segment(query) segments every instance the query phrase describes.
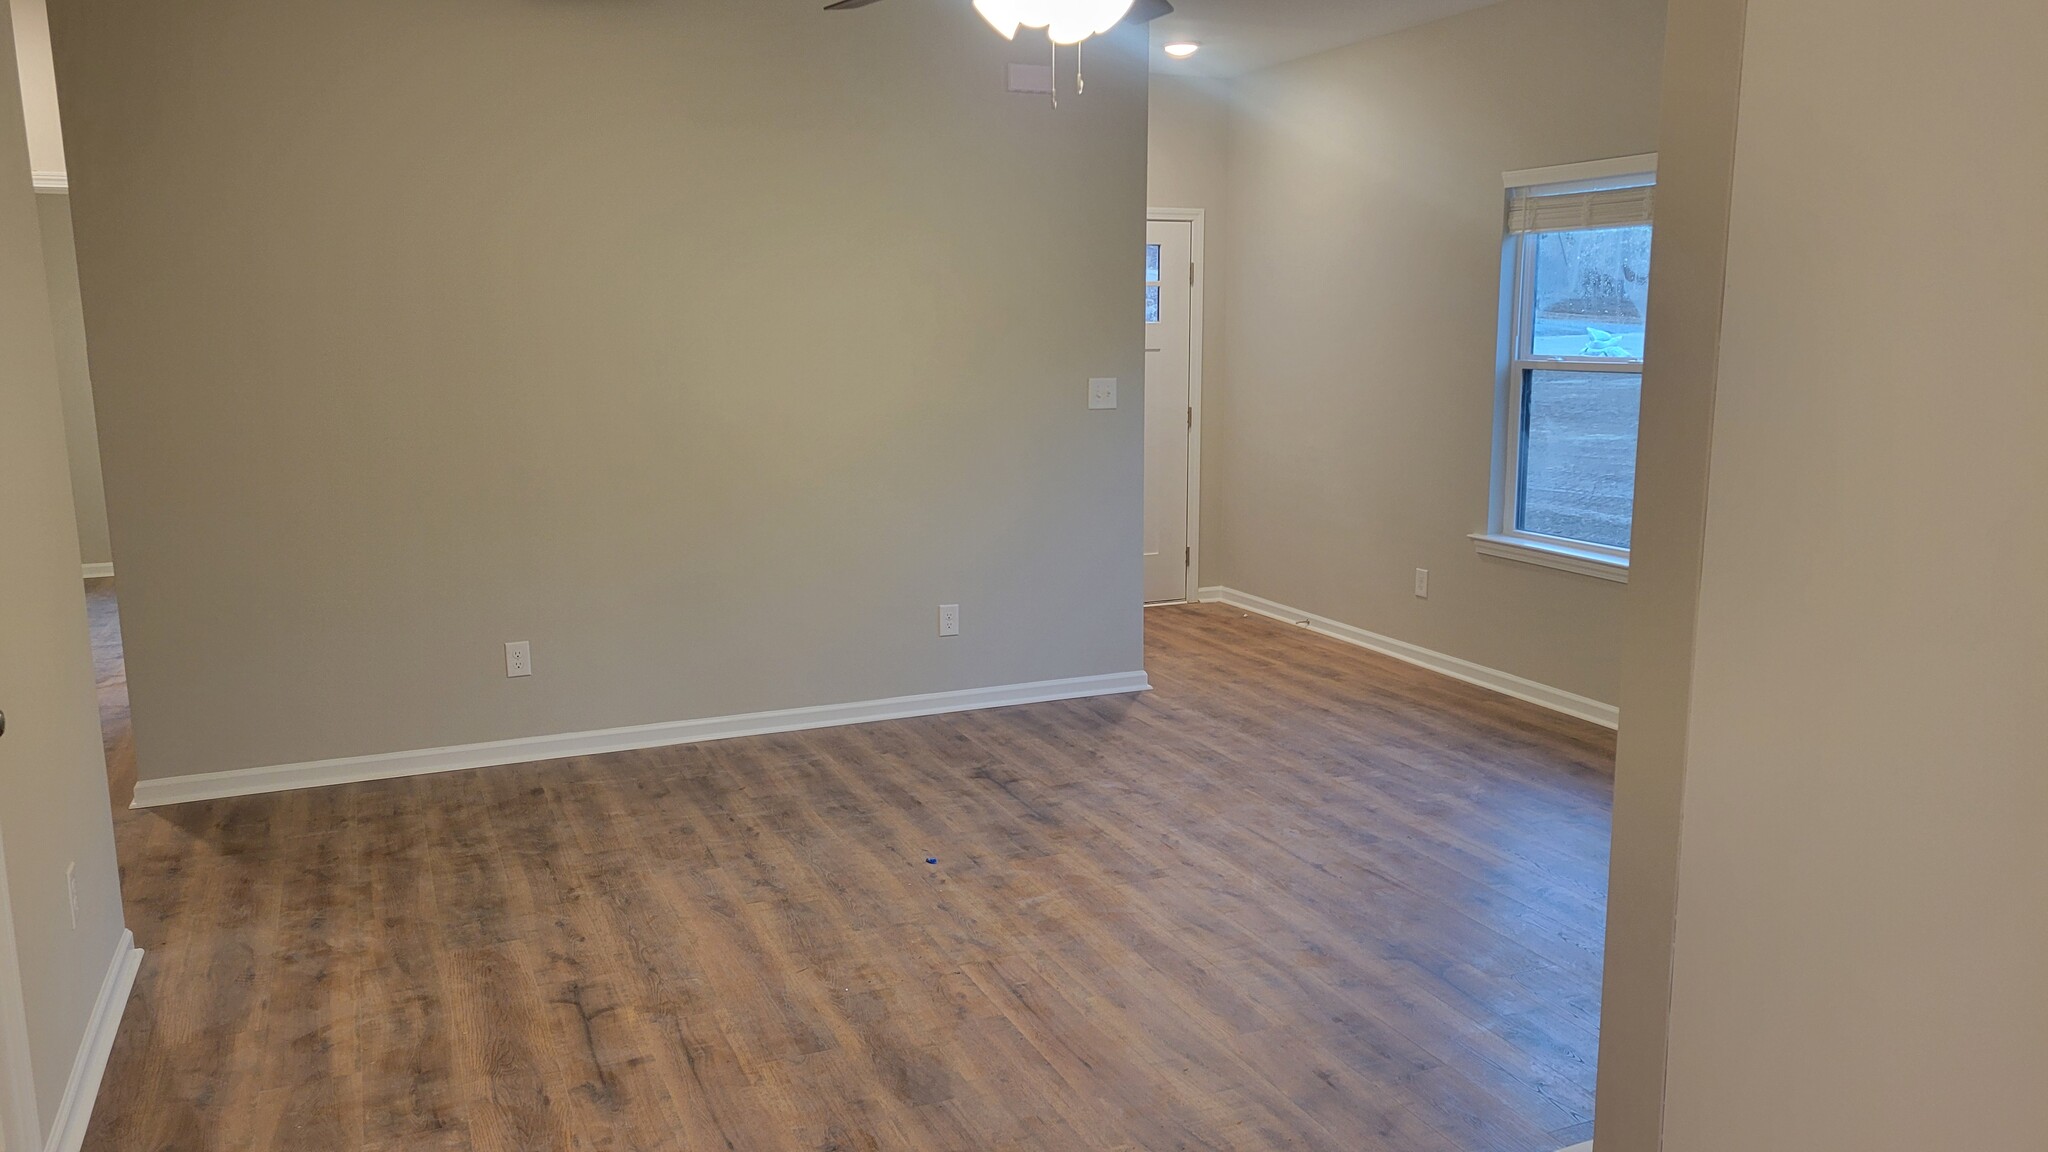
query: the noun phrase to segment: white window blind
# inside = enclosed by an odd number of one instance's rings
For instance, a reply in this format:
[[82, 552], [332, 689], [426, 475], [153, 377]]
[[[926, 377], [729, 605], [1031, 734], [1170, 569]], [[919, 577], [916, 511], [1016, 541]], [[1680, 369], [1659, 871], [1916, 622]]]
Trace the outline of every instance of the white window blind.
[[1510, 191], [1507, 230], [1511, 233], [1549, 232], [1622, 227], [1652, 223], [1655, 187], [1646, 186], [1546, 194], [1539, 188], [1520, 188]]

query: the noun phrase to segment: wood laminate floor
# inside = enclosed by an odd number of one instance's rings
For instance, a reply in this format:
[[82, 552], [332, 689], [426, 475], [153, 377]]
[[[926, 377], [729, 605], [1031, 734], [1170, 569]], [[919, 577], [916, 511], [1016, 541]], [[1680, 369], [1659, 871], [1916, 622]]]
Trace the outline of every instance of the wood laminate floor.
[[[92, 1152], [260, 1150], [905, 1150], [1273, 1149], [1550, 1152], [1589, 1135], [1611, 789], [1611, 734], [1315, 635], [1215, 605], [1148, 612], [1151, 693], [118, 813], [128, 919], [147, 952], [85, 1146]], [[125, 695], [109, 590], [93, 592], [105, 689]], [[120, 700], [107, 707], [117, 791], [133, 778]]]

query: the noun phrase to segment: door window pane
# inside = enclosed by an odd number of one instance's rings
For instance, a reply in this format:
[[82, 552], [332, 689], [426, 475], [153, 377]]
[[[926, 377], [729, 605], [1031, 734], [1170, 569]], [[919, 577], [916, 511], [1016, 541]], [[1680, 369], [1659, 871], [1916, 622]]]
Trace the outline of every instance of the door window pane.
[[1146, 248], [1146, 324], [1156, 324], [1161, 322], [1161, 272], [1162, 246], [1157, 244], [1148, 244]]
[[1641, 385], [1640, 374], [1530, 371], [1525, 374], [1520, 482], [1516, 526], [1524, 531], [1626, 549], [1630, 544]]
[[1534, 306], [1529, 331], [1531, 346], [1527, 351], [1535, 357], [1584, 357], [1642, 359], [1652, 234], [1650, 225], [1537, 234], [1534, 240]]

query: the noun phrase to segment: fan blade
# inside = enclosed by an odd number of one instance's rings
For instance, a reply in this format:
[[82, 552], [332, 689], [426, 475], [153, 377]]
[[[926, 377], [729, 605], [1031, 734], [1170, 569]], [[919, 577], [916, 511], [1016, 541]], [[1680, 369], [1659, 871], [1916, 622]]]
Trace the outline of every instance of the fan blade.
[[850, 10], [865, 7], [879, 0], [837, 0], [839, 1], [826, 6], [826, 11]]
[[1127, 19], [1137, 23], [1147, 23], [1171, 14], [1175, 11], [1173, 4], [1166, 0], [1137, 0]]

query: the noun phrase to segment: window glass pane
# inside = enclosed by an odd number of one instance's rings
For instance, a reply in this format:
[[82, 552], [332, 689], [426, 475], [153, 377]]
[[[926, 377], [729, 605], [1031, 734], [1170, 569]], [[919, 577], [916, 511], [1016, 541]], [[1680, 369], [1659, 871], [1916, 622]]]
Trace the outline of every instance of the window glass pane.
[[1146, 286], [1146, 324], [1152, 324], [1161, 323], [1161, 287], [1156, 284]]
[[1517, 527], [1522, 530], [1627, 550], [1630, 544], [1641, 385], [1640, 374], [1531, 371], [1526, 374]]
[[1157, 283], [1161, 281], [1161, 246], [1156, 244], [1146, 246], [1146, 280], [1151, 283]]
[[1536, 234], [1534, 241], [1534, 313], [1529, 326], [1532, 344], [1528, 351], [1535, 356], [1643, 358], [1652, 227], [1643, 226]]

